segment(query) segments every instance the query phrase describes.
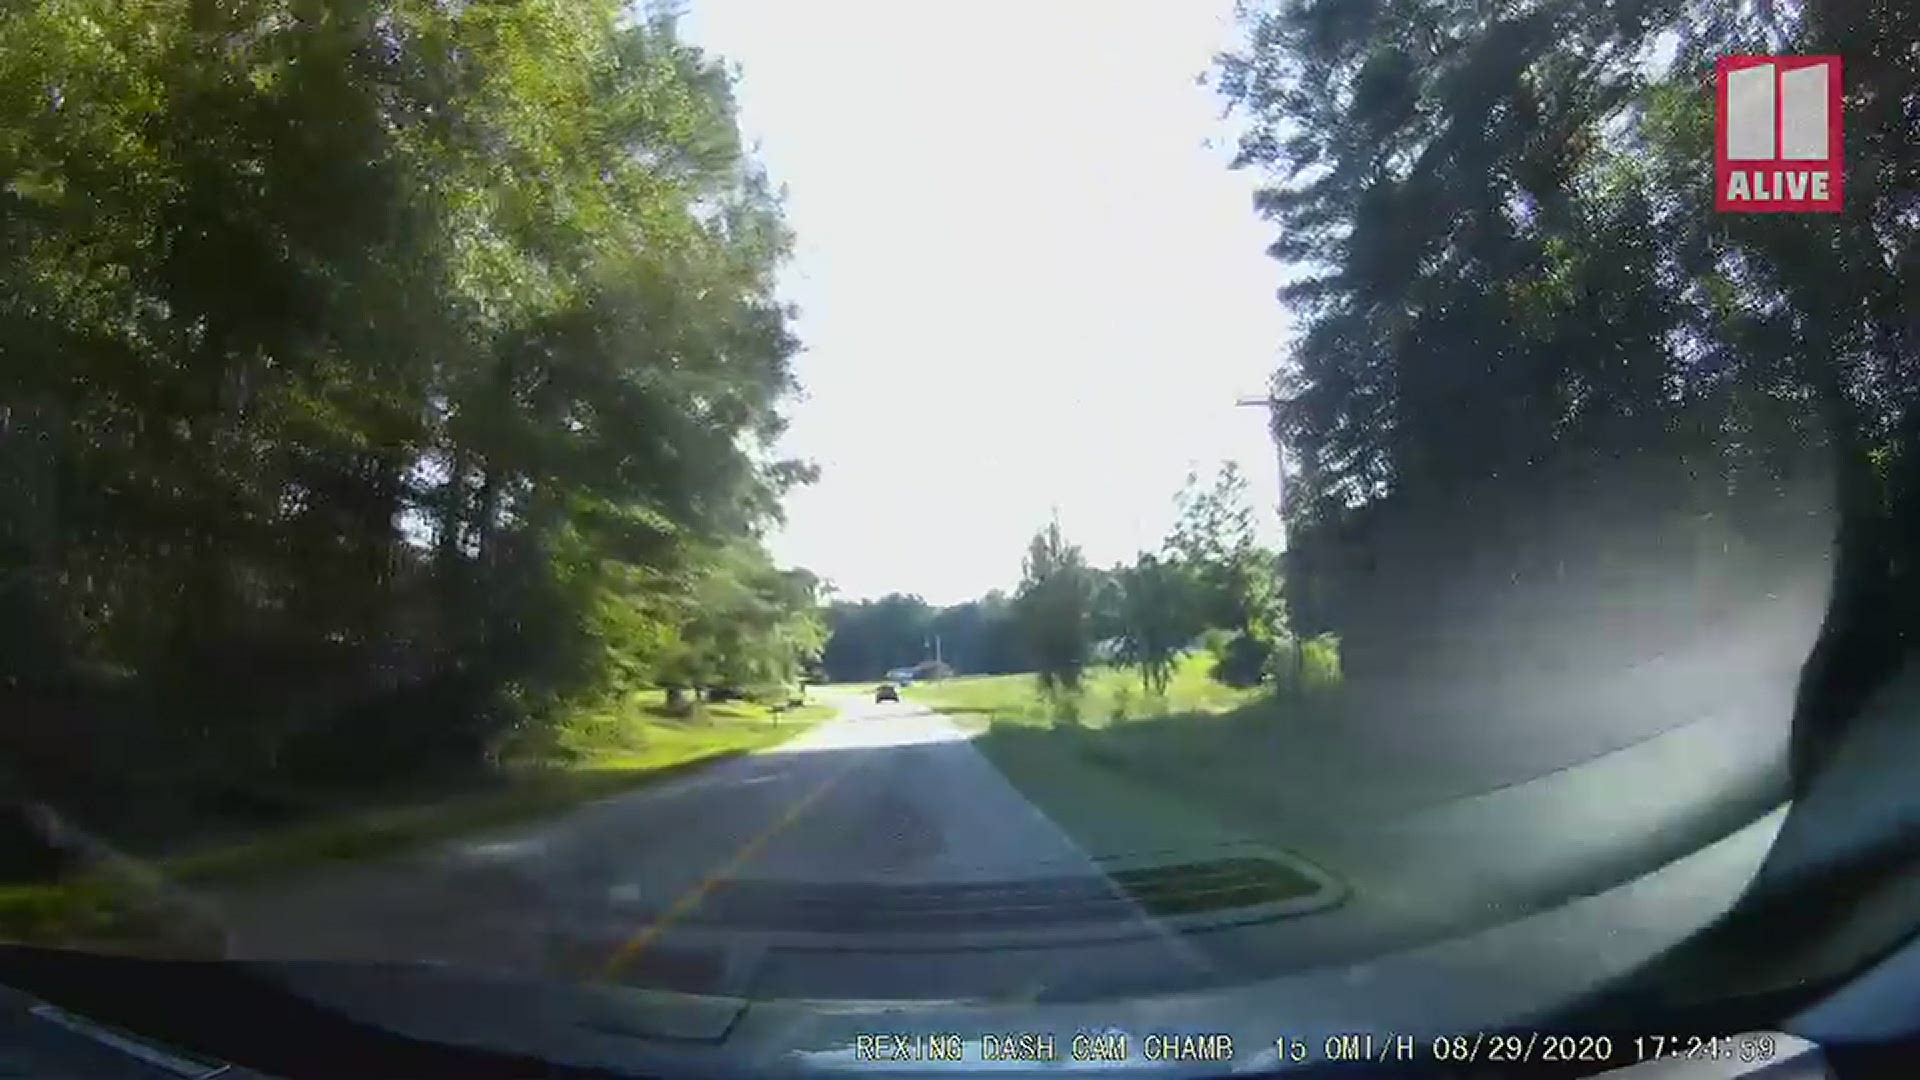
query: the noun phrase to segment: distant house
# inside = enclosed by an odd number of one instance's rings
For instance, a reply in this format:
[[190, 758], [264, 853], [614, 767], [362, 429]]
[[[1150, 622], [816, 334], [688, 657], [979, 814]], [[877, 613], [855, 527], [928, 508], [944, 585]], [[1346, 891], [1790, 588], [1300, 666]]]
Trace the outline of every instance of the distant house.
[[911, 682], [915, 677], [915, 667], [902, 667], [889, 670], [886, 674], [886, 681], [897, 683]]

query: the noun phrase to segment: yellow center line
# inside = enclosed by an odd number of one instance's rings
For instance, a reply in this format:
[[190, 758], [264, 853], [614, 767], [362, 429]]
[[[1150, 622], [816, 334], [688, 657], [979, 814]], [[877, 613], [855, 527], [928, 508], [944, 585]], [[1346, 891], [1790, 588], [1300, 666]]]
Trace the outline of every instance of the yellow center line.
[[699, 882], [680, 896], [652, 922], [643, 927], [626, 940], [609, 956], [600, 973], [602, 979], [615, 978], [621, 970], [630, 965], [670, 927], [693, 911], [720, 882], [730, 877], [758, 854], [771, 840], [793, 824], [843, 777], [857, 767], [857, 763], [830, 776], [788, 807], [782, 815], [740, 847], [729, 859], [711, 871]]

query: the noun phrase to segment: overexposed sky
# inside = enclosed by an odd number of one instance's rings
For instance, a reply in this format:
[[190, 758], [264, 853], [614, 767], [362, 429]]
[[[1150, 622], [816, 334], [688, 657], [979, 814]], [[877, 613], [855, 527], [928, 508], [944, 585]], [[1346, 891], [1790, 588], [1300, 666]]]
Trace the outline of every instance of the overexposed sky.
[[1172, 521], [1172, 498], [1189, 468], [1234, 458], [1249, 472], [1264, 522], [1272, 520], [1276, 465], [1262, 410], [1234, 407], [1237, 396], [1263, 393], [1286, 329], [1274, 295], [1281, 269], [1262, 253], [1273, 232], [1251, 209], [1252, 175], [1227, 171], [1230, 135], [1215, 94], [1195, 82], [1231, 34], [1231, 0], [980, 0], [960, 5], [871, 0], [692, 0], [682, 24], [686, 36], [739, 64], [741, 125], [785, 195], [798, 246], [784, 292], [799, 308], [801, 399], [782, 449], [820, 464], [821, 481], [790, 496], [787, 527], [773, 539], [776, 558], [816, 570], [848, 598], [910, 591], [942, 604], [1017, 585], [1025, 542], [1056, 507], [1066, 531], [1101, 566], [1156, 546]]

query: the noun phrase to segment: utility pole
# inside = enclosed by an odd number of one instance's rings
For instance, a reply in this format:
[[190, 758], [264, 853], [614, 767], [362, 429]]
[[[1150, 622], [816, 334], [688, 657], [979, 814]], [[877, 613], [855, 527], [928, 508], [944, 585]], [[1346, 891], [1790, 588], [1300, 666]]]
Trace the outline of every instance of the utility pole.
[[[1267, 397], [1238, 399], [1236, 407], [1261, 407], [1268, 410], [1269, 422], [1269, 434], [1275, 445], [1277, 474], [1276, 513], [1280, 518], [1283, 551], [1286, 540], [1285, 517], [1286, 477], [1286, 459], [1285, 448], [1280, 433], [1280, 411], [1284, 401], [1270, 393]], [[1296, 696], [1304, 696], [1304, 653], [1303, 644], [1297, 632], [1289, 628], [1288, 634], [1293, 672], [1291, 692]]]
[[1280, 399], [1270, 395], [1266, 397], [1240, 399], [1234, 404], [1241, 407], [1258, 407], [1267, 409], [1269, 414], [1269, 434], [1275, 445], [1277, 471], [1276, 514], [1281, 518], [1283, 543], [1285, 535], [1284, 526], [1286, 487], [1286, 460], [1285, 449], [1279, 433], [1279, 411], [1284, 402]]

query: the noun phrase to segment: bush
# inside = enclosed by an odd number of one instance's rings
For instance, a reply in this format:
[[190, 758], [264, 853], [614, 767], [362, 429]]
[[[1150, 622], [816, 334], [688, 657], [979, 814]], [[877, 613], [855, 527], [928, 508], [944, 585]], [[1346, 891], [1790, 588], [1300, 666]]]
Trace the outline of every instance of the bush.
[[1267, 664], [1267, 677], [1277, 686], [1292, 692], [1315, 692], [1338, 688], [1343, 683], [1338, 635], [1327, 633], [1304, 639], [1290, 637], [1277, 644], [1271, 651]]
[[1260, 685], [1266, 679], [1268, 663], [1274, 651], [1270, 645], [1246, 634], [1234, 634], [1222, 649], [1214, 653], [1216, 659], [1211, 671], [1212, 677], [1223, 684], [1238, 689], [1245, 689]]
[[1303, 650], [1302, 672], [1306, 689], [1329, 689], [1339, 686], [1343, 681], [1340, 652], [1340, 642], [1337, 634], [1327, 633], [1305, 640], [1300, 646]]
[[1070, 724], [1079, 724], [1082, 714], [1082, 705], [1081, 694], [1076, 690], [1057, 687], [1045, 691], [1046, 705], [1050, 718], [1057, 723]]

